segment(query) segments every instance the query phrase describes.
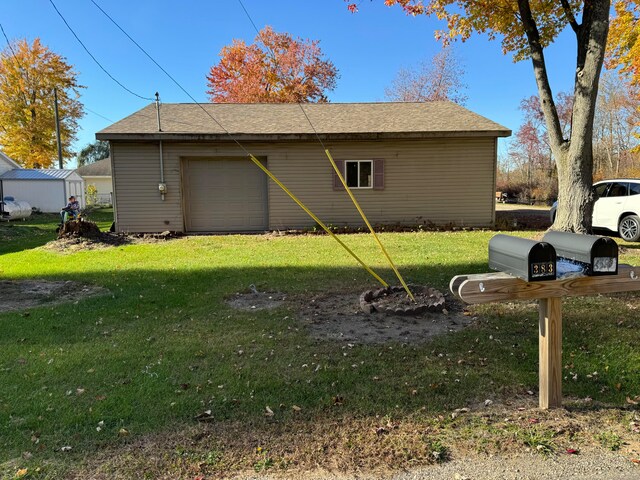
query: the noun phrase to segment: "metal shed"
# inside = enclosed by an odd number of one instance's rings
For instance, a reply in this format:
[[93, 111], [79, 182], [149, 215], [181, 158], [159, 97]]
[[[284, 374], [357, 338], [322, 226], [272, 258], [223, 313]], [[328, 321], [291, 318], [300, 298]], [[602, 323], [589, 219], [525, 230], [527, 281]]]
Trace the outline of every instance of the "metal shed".
[[84, 207], [84, 180], [74, 170], [56, 169], [12, 169], [0, 175], [3, 186], [3, 196], [11, 196], [20, 201], [26, 201], [33, 207], [43, 212], [58, 212], [66, 205], [68, 197], [72, 195], [76, 197], [82, 207]]

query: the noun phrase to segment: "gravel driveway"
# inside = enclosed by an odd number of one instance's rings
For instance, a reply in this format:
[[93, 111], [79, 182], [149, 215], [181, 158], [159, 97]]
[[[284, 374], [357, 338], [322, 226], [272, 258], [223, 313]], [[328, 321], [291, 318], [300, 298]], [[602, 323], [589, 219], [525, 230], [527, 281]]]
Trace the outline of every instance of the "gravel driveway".
[[363, 473], [355, 475], [345, 475], [321, 473], [293, 474], [286, 476], [257, 475], [236, 477], [245, 480], [278, 480], [287, 479], [316, 480], [461, 480], [538, 480], [542, 479], [559, 480], [640, 480], [640, 466], [633, 463], [625, 456], [611, 452], [599, 451], [583, 452], [577, 455], [561, 455], [553, 457], [544, 457], [540, 455], [528, 454], [505, 458], [497, 456], [485, 458], [457, 459], [443, 464], [395, 474], [382, 474], [374, 475]]

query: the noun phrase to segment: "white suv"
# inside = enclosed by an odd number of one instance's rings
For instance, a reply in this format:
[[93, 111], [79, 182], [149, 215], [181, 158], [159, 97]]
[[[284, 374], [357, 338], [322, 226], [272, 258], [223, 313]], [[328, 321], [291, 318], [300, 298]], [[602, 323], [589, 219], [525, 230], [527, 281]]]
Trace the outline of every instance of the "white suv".
[[[627, 241], [634, 242], [640, 240], [640, 179], [615, 179], [601, 181], [593, 185], [594, 201], [592, 224], [593, 228], [600, 228], [618, 232], [621, 238]], [[550, 212], [551, 222], [555, 220], [557, 202], [555, 202]]]

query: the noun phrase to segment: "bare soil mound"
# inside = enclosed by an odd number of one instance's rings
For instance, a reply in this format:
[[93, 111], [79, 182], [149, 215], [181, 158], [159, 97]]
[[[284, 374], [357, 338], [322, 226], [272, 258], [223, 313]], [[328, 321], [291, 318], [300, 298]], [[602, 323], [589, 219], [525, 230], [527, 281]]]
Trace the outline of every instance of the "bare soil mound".
[[[158, 234], [130, 234], [95, 231], [92, 229], [85, 234], [81, 232], [75, 233], [72, 229], [65, 234], [61, 234], [58, 239], [49, 242], [41, 248], [59, 253], [73, 253], [78, 251], [102, 249], [118, 246], [133, 244], [142, 244], [157, 243], [182, 237], [182, 235], [168, 231]], [[91, 223], [89, 222], [76, 222], [79, 223]]]
[[391, 286], [374, 290], [366, 290], [360, 297], [360, 306], [365, 313], [370, 313], [379, 312], [389, 314], [405, 315], [416, 316], [426, 312], [442, 312], [445, 308], [445, 299], [443, 294], [432, 287], [416, 285], [409, 285], [408, 288], [413, 295], [413, 299], [410, 298], [404, 288], [400, 286]]
[[82, 284], [71, 281], [57, 281], [35, 280], [16, 281], [0, 280], [0, 312], [10, 311], [69, 302], [92, 296], [107, 294], [108, 290], [100, 286]]
[[[425, 311], [412, 315], [376, 312], [369, 314], [362, 312], [359, 293], [354, 292], [324, 293], [313, 295], [287, 295], [277, 292], [264, 292], [251, 291], [236, 293], [226, 300], [227, 305], [240, 310], [253, 311], [283, 307], [293, 310], [295, 316], [306, 329], [312, 338], [323, 341], [339, 341], [347, 343], [371, 343], [375, 344], [391, 342], [408, 343], [420, 343], [438, 335], [457, 331], [472, 323], [475, 319], [462, 303], [445, 295], [445, 309], [440, 313]], [[402, 295], [398, 295], [398, 301], [403, 302]]]
[[58, 239], [73, 236], [77, 236], [90, 238], [99, 237], [101, 233], [99, 227], [93, 221], [72, 220], [62, 224], [58, 231]]
[[298, 315], [301, 321], [307, 328], [311, 336], [319, 340], [336, 340], [351, 343], [385, 343], [389, 342], [412, 343], [423, 342], [435, 336], [460, 330], [471, 323], [473, 319], [461, 303], [450, 298], [446, 299], [446, 308], [442, 313], [424, 312], [413, 316], [375, 312], [370, 314], [364, 313], [360, 307], [358, 294], [352, 293], [341, 293], [339, 294], [320, 294], [300, 303]]

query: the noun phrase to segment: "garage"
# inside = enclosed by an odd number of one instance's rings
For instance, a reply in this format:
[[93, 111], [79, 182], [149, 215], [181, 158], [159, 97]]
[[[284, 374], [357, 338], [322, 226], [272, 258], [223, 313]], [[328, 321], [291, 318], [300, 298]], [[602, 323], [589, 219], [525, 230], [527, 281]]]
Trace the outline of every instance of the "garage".
[[183, 185], [183, 200], [185, 216], [185, 227], [188, 232], [240, 232], [263, 231], [268, 228], [267, 203], [267, 176], [246, 158], [222, 157], [211, 157], [207, 158], [182, 158]]
[[451, 102], [393, 103], [305, 104], [302, 110], [298, 104], [163, 104], [161, 110], [162, 130], [158, 129], [156, 105], [152, 104], [99, 132], [96, 138], [110, 142], [114, 194], [115, 228], [116, 232], [145, 233], [168, 231], [233, 233], [315, 229], [318, 225], [283, 190], [250, 162], [248, 152], [262, 159], [273, 174], [321, 220], [334, 226], [360, 227], [365, 224], [338, 180], [325, 152], [325, 147], [334, 158], [371, 223], [377, 226], [453, 225], [471, 227], [488, 227], [495, 222], [495, 180], [499, 137], [511, 135], [509, 129]]

